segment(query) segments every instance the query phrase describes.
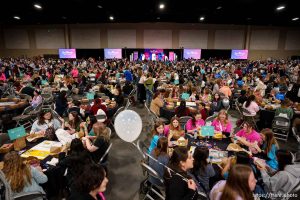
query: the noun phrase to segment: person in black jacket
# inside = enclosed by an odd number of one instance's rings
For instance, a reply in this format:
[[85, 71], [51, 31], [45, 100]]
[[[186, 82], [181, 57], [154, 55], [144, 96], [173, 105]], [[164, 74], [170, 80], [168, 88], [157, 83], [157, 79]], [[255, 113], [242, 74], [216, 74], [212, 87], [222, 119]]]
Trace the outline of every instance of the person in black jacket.
[[94, 164], [87, 164], [82, 173], [78, 175], [74, 182], [73, 186], [71, 188], [71, 195], [69, 199], [70, 200], [101, 200], [105, 199], [103, 193], [106, 189], [106, 186], [108, 182], [104, 168], [102, 166], [92, 163]]
[[169, 168], [172, 170], [167, 170], [164, 177], [165, 181], [166, 189], [166, 200], [196, 200], [198, 196], [197, 187], [195, 183], [187, 174], [188, 170], [193, 168], [193, 162], [194, 160], [192, 155], [188, 150], [186, 147], [176, 147], [174, 150], [169, 162]]
[[57, 100], [56, 101], [56, 108], [55, 110], [61, 117], [65, 111], [66, 111], [68, 106], [67, 95], [66, 91], [61, 91]]

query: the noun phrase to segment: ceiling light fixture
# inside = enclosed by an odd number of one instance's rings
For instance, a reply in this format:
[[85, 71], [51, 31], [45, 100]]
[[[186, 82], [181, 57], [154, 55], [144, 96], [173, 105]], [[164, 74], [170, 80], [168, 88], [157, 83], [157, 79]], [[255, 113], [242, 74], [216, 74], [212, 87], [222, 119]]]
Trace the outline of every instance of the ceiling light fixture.
[[104, 8], [100, 5], [98, 5], [96, 6], [100, 9]]
[[42, 9], [42, 6], [39, 4], [34, 4], [34, 7], [37, 9]]
[[279, 6], [275, 9], [278, 11], [285, 9], [285, 6]]
[[164, 4], [160, 4], [159, 7], [159, 9], [164, 9], [165, 7], [165, 5]]
[[12, 17], [17, 20], [20, 20], [20, 18], [21, 17], [17, 16]]
[[222, 9], [222, 8], [223, 7], [219, 6], [215, 9], [219, 10]]
[[111, 16], [109, 18], [111, 21], [115, 19], [113, 18], [115, 17]]
[[204, 21], [205, 18], [204, 17], [200, 17], [200, 21]]
[[292, 19], [292, 21], [296, 21], [300, 19], [297, 17], [296, 17]]

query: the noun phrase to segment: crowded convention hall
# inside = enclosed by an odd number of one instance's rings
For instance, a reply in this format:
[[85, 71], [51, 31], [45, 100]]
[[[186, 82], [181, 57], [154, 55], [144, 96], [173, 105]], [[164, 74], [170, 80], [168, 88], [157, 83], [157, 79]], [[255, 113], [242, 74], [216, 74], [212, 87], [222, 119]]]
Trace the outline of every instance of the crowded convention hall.
[[217, 0], [188, 4], [178, 0], [150, 1], [144, 5], [137, 1], [113, 1], [83, 0], [61, 1], [56, 0], [24, 1], [11, 0], [5, 3], [0, 14], [0, 200], [205, 200], [235, 200], [300, 199], [300, 28], [299, 11], [294, 1], [275, 1], [266, 3], [256, 0], [223, 1]]

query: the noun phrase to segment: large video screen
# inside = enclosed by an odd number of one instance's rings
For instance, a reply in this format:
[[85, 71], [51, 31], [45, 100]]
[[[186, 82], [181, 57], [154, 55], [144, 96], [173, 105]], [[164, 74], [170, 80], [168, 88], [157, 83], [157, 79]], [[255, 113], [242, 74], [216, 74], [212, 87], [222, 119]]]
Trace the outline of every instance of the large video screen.
[[107, 59], [122, 59], [122, 49], [104, 49], [104, 58]]
[[232, 50], [231, 55], [231, 59], [248, 59], [248, 50]]
[[184, 49], [184, 59], [201, 59], [201, 49]]
[[144, 51], [145, 59], [150, 60], [160, 60], [160, 61], [164, 60], [164, 55], [165, 57], [163, 50], [164, 49], [145, 49]]
[[59, 58], [76, 58], [76, 49], [59, 49]]

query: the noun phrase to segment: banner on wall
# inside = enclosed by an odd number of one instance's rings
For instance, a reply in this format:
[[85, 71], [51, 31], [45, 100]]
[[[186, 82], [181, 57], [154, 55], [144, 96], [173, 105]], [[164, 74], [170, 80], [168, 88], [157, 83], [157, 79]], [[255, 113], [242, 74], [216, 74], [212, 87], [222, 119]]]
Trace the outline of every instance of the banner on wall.
[[122, 49], [104, 49], [104, 58], [107, 59], [122, 59]]
[[201, 59], [201, 49], [184, 49], [184, 59]]
[[145, 49], [144, 51], [145, 59], [150, 60], [160, 60], [160, 61], [164, 60], [164, 54], [163, 49]]
[[232, 50], [231, 53], [231, 59], [248, 59], [248, 50]]
[[134, 61], [138, 60], [138, 51], [134, 51], [133, 54], [133, 59]]
[[175, 56], [174, 52], [170, 51], [172, 52], [169, 52], [169, 61], [174, 61], [175, 60]]
[[76, 58], [76, 49], [59, 49], [59, 57], [60, 59], [69, 58]]

